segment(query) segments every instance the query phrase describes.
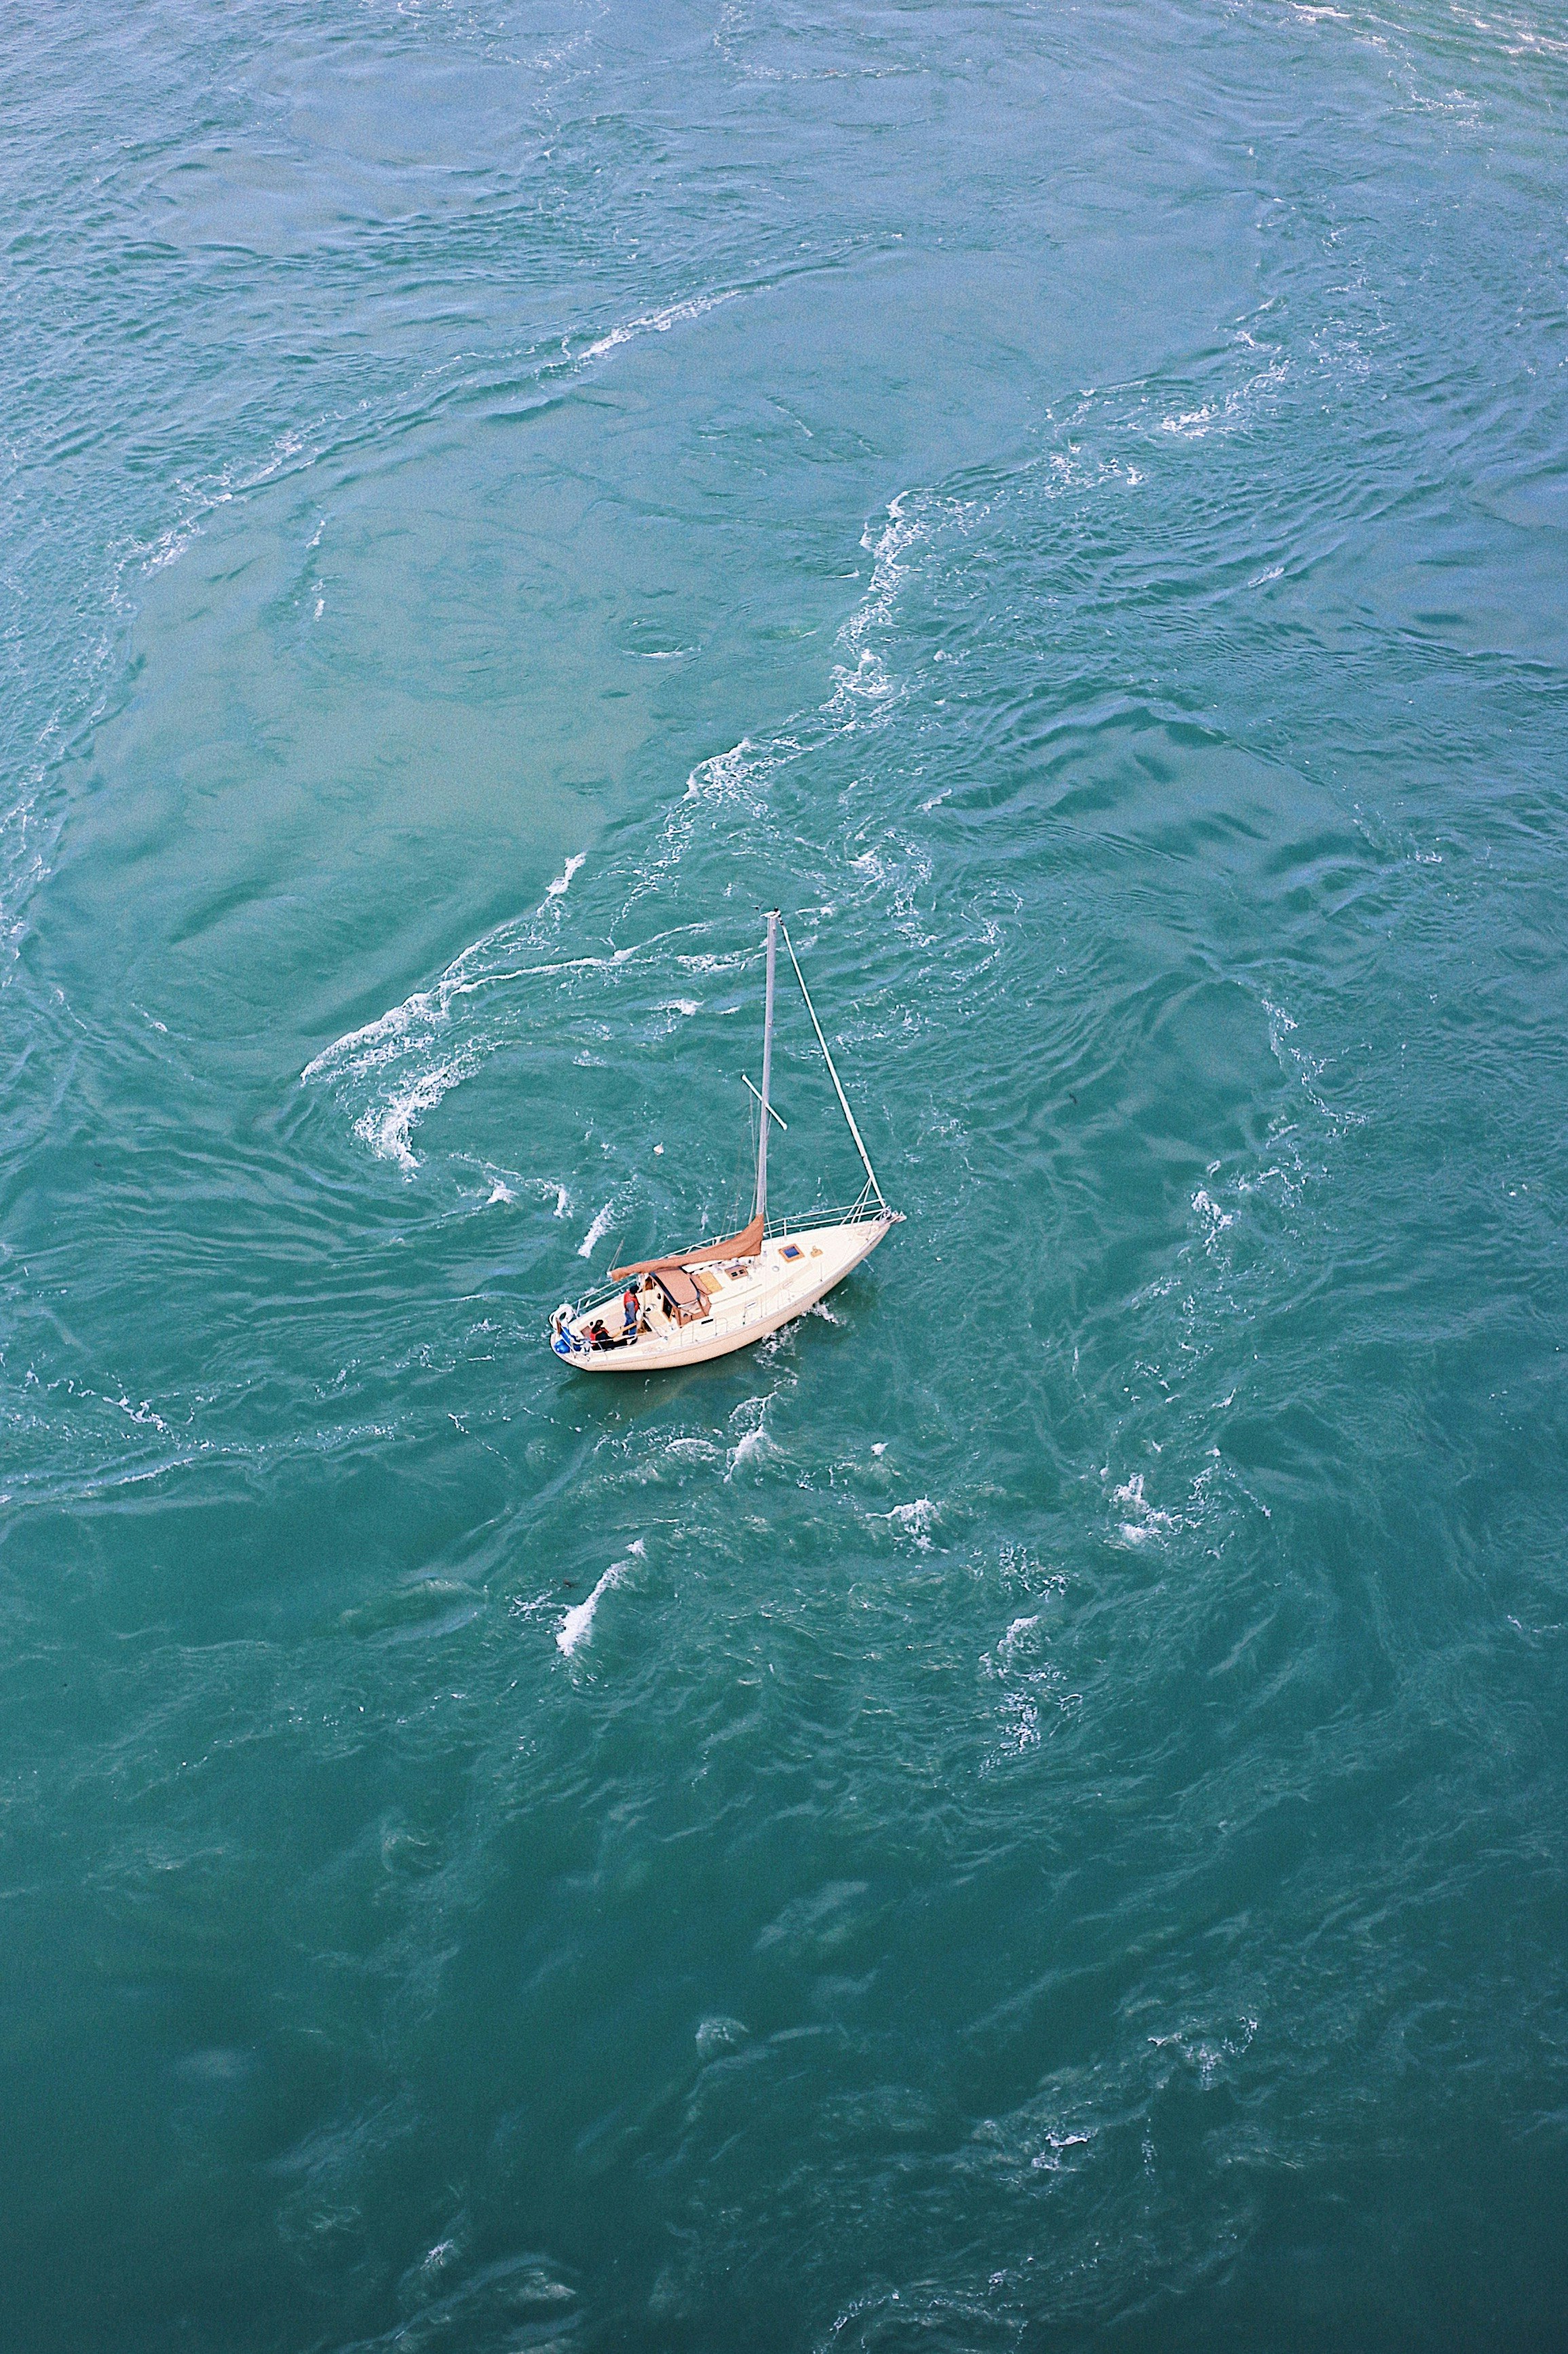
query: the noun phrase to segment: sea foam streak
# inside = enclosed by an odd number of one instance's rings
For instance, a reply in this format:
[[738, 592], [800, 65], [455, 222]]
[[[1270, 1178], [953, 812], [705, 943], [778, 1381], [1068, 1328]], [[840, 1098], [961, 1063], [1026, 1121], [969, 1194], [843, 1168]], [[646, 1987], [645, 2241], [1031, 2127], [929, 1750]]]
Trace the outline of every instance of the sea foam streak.
[[587, 853], [570, 857], [533, 917], [505, 921], [460, 953], [429, 989], [418, 990], [373, 1021], [342, 1035], [311, 1061], [302, 1074], [302, 1085], [327, 1081], [352, 1101], [360, 1098], [352, 1129], [379, 1158], [395, 1161], [408, 1175], [418, 1167], [411, 1144], [414, 1125], [452, 1087], [471, 1076], [504, 1039], [505, 1026], [473, 1031], [454, 1044], [450, 1034], [455, 1009], [465, 1000], [557, 967], [520, 962], [556, 938], [562, 901]]
[[[353, 1131], [377, 1155], [412, 1177], [419, 1166], [413, 1138], [418, 1122], [515, 1033], [521, 1009], [514, 999], [502, 1000], [493, 1019], [468, 1018], [454, 1039], [451, 1028], [465, 999], [537, 977], [611, 970], [632, 958], [657, 952], [657, 940], [555, 963], [530, 961], [558, 938], [567, 895], [588, 854], [569, 855], [531, 917], [505, 922], [462, 951], [434, 983], [334, 1042], [306, 1066], [302, 1082], [334, 1084], [350, 1114]], [[966, 504], [918, 489], [895, 497], [880, 524], [868, 526], [863, 543], [874, 559], [865, 594], [838, 631], [830, 695], [800, 740], [785, 733], [758, 747], [747, 737], [693, 768], [682, 796], [665, 812], [656, 839], [638, 855], [622, 917], [645, 895], [657, 891], [684, 862], [700, 826], [727, 836], [737, 824], [753, 833], [767, 822], [773, 779], [821, 740], [882, 724], [898, 697], [876, 642], [886, 632], [916, 546], [970, 514]], [[930, 882], [930, 862], [904, 839], [888, 836], [851, 863], [857, 878], [892, 899], [895, 920], [909, 925], [915, 895]], [[733, 298], [725, 294], [676, 306], [614, 331], [583, 356], [609, 350], [638, 332], [658, 332]], [[608, 1228], [613, 1207], [608, 1204], [577, 1249], [587, 1258]], [[692, 970], [728, 970], [737, 960], [701, 955], [682, 960]], [[684, 1016], [697, 1010], [696, 1000], [674, 999], [662, 1009]], [[760, 1433], [738, 1459], [750, 1460], [767, 1445]]]
[[579, 364], [594, 360], [645, 334], [666, 334], [672, 327], [698, 318], [738, 298], [742, 289], [730, 289], [710, 296], [698, 296], [642, 315], [620, 326], [615, 327], [586, 347], [577, 356]]
[[[683, 795], [667, 811], [657, 840], [638, 862], [623, 916], [642, 897], [660, 889], [690, 854], [700, 828], [732, 844], [741, 829], [751, 845], [768, 824], [774, 781], [828, 741], [883, 725], [898, 702], [898, 683], [888, 671], [879, 642], [889, 628], [915, 548], [942, 529], [968, 521], [969, 504], [921, 488], [900, 493], [863, 535], [862, 546], [873, 557], [872, 577], [861, 599], [836, 632], [830, 693], [816, 713], [805, 716], [799, 734], [783, 732], [759, 744], [744, 736], [732, 747], [698, 763], [690, 772]], [[682, 960], [694, 970], [724, 970], [726, 960], [691, 958]]]
[[926, 530], [923, 503], [910, 504], [918, 495], [906, 493], [895, 497], [886, 510], [887, 521], [874, 541], [868, 525], [861, 544], [874, 557], [872, 579], [863, 599], [840, 629], [836, 643], [844, 657], [833, 669], [834, 688], [827, 707], [830, 716], [844, 720], [850, 716], [857, 701], [885, 702], [894, 692], [894, 684], [871, 637], [888, 624], [906, 567], [902, 560]]

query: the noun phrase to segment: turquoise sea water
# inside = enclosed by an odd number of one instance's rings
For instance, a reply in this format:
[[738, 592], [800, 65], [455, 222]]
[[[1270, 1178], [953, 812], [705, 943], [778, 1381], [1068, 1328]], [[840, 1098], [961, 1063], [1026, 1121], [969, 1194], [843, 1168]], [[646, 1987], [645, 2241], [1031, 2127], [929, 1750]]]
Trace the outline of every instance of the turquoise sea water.
[[[1568, 2341], [1568, 1607], [1563, 1131], [1568, 749], [1568, 30], [1546, 0], [1142, 0], [1053, 5], [174, 4], [95, 13], [26, 1], [8, 22], [1, 176], [0, 914], [0, 2334], [14, 2349], [1552, 2349]], [[571, 1378], [543, 1346], [547, 1312], [627, 1250], [719, 1225], [742, 1206], [765, 908], [786, 909], [888, 1194], [909, 1218], [827, 1308], [757, 1352], [656, 1383]], [[775, 1200], [843, 1199], [856, 1170], [798, 1004], [785, 1003]]]

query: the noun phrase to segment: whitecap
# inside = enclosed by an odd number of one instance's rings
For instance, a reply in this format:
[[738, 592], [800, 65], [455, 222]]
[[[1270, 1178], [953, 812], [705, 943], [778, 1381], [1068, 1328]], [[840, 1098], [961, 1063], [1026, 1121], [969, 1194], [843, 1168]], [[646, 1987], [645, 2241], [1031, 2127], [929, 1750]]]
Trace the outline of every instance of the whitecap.
[[853, 725], [856, 706], [885, 705], [894, 695], [895, 686], [878, 651], [869, 641], [889, 622], [908, 565], [903, 559], [927, 531], [927, 510], [944, 516], [960, 512], [956, 502], [903, 492], [889, 504], [883, 530], [874, 538], [868, 524], [861, 546], [873, 555], [873, 576], [860, 605], [840, 628], [836, 642], [843, 657], [834, 667], [832, 691], [825, 708], [829, 716]]
[[363, 1070], [384, 1059], [408, 1034], [416, 1022], [433, 1022], [443, 1017], [445, 1010], [431, 992], [418, 991], [372, 1022], [336, 1039], [309, 1063], [302, 1074], [302, 1084], [321, 1076], [334, 1075], [346, 1066]]
[[1200, 1187], [1192, 1198], [1192, 1207], [1206, 1223], [1209, 1240], [1234, 1223], [1234, 1214], [1224, 1210], [1213, 1201], [1205, 1189]]
[[1003, 1712], [1010, 1720], [1003, 1744], [1004, 1749], [1020, 1754], [1040, 1744], [1039, 1711], [1036, 1702], [1024, 1692], [1012, 1691], [1007, 1694]]
[[160, 535], [143, 562], [142, 569], [144, 576], [149, 576], [178, 561], [198, 533], [199, 527], [194, 522], [186, 525], [169, 526]]
[[736, 2048], [750, 2040], [750, 2031], [742, 2021], [728, 2016], [704, 2018], [697, 2027], [694, 2039], [699, 2055], [705, 2060]]
[[568, 855], [562, 874], [549, 884], [546, 895], [546, 902], [562, 897], [566, 895], [575, 875], [586, 862], [587, 853]]
[[998, 1643], [996, 1655], [999, 1662], [1004, 1669], [1012, 1666], [1014, 1648], [1022, 1636], [1035, 1628], [1040, 1624], [1040, 1614], [1016, 1617]]
[[1200, 438], [1213, 423], [1218, 413], [1214, 404], [1206, 404], [1196, 409], [1168, 416], [1161, 420], [1160, 429], [1169, 434]]
[[734, 1410], [730, 1417], [732, 1426], [740, 1425], [741, 1434], [736, 1443], [729, 1451], [725, 1477], [727, 1482], [745, 1465], [756, 1462], [773, 1448], [773, 1443], [765, 1430], [764, 1420], [767, 1406], [778, 1394], [776, 1389], [764, 1397], [745, 1399]]
[[439, 1103], [443, 1096], [475, 1068], [475, 1055], [467, 1048], [422, 1074], [383, 1104], [371, 1106], [355, 1123], [355, 1131], [379, 1158], [394, 1160], [410, 1175], [418, 1165], [411, 1148], [411, 1130], [415, 1119]]
[[1137, 1546], [1172, 1529], [1175, 1523], [1171, 1515], [1150, 1505], [1145, 1496], [1142, 1473], [1133, 1473], [1126, 1482], [1113, 1491], [1113, 1501], [1121, 1507], [1128, 1516], [1120, 1524], [1119, 1534], [1126, 1544]]
[[531, 1178], [525, 1181], [530, 1191], [542, 1200], [554, 1202], [551, 1215], [556, 1219], [563, 1219], [570, 1213], [571, 1198], [567, 1188], [556, 1181], [540, 1178]]
[[1045, 2145], [1031, 2160], [1032, 2170], [1063, 2171], [1062, 2153], [1070, 2149], [1089, 2146], [1090, 2137], [1087, 2133], [1070, 2133], [1060, 2136], [1049, 2131], [1045, 2138]]
[[589, 1257], [611, 1223], [613, 1213], [613, 1203], [607, 1203], [596, 1215], [586, 1235], [577, 1247], [577, 1255], [585, 1259]]
[[145, 1399], [133, 1407], [128, 1394], [124, 1394], [116, 1402], [119, 1407], [133, 1422], [153, 1426], [164, 1435], [168, 1436], [169, 1426]]
[[713, 1442], [695, 1436], [681, 1436], [665, 1442], [662, 1451], [665, 1455], [683, 1459], [688, 1458], [702, 1461], [718, 1461], [725, 1451]]
[[717, 954], [705, 953], [678, 955], [674, 961], [691, 972], [710, 976], [732, 974], [743, 970], [748, 959], [744, 953]]
[[772, 1444], [759, 1420], [756, 1427], [745, 1433], [730, 1453], [726, 1476], [727, 1481], [745, 1465], [755, 1461], [765, 1453], [771, 1450]]
[[644, 1541], [635, 1540], [629, 1549], [628, 1557], [610, 1565], [583, 1602], [567, 1612], [556, 1635], [557, 1647], [564, 1656], [570, 1657], [589, 1634], [599, 1603], [606, 1592], [620, 1583], [633, 1565], [633, 1557], [641, 1557], [645, 1552]]

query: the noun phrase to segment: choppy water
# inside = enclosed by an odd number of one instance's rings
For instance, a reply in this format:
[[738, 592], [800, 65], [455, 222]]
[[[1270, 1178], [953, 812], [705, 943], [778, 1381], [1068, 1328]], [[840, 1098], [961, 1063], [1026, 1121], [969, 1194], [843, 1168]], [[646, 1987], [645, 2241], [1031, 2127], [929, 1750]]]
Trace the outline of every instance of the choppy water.
[[[953, 6], [164, 5], [115, 14], [25, 6], [8, 30], [5, 214], [1, 1414], [3, 2302], [16, 2349], [1355, 2349], [1560, 2346], [1568, 2306], [1568, 2043], [1563, 1087], [1568, 463], [1567, 32], [1545, 0]], [[541, 1345], [547, 1311], [628, 1247], [726, 1218], [741, 1198], [765, 906], [789, 910], [887, 1190], [910, 1220], [820, 1315], [754, 1354], [645, 1386], [566, 1378]], [[779, 1049], [776, 1199], [841, 1198], [855, 1169], [796, 1008]]]

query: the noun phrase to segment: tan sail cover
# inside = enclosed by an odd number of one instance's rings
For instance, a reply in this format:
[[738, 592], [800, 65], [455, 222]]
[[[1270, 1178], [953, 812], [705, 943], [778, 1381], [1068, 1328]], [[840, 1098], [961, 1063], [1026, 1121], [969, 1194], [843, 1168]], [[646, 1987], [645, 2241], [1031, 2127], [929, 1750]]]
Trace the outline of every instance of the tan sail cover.
[[744, 1229], [730, 1237], [715, 1240], [687, 1252], [611, 1268], [608, 1271], [611, 1280], [635, 1274], [657, 1273], [673, 1267], [689, 1267], [756, 1256], [761, 1247], [764, 1237], [764, 1218], [758, 1216]]

